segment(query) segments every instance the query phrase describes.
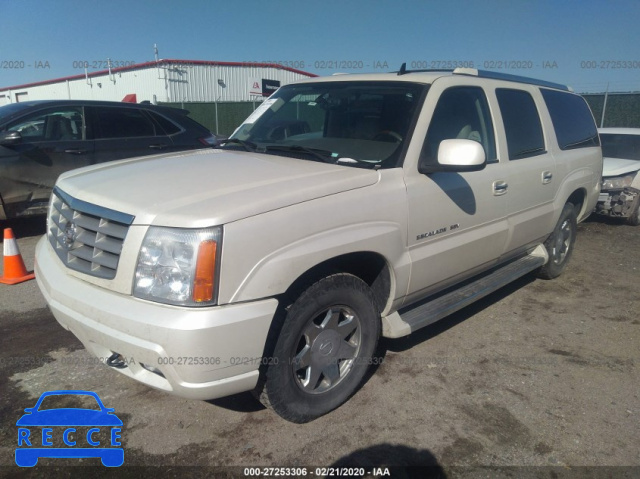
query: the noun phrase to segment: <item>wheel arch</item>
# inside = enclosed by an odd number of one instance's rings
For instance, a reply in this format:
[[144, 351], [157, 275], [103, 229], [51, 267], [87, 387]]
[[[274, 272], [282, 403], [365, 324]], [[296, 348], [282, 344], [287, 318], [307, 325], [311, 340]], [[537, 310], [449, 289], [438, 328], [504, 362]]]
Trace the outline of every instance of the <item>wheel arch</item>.
[[586, 211], [586, 203], [585, 201], [587, 193], [585, 188], [579, 188], [574, 191], [569, 196], [565, 203], [571, 203], [575, 206], [576, 215], [579, 221], [586, 218], [586, 213], [591, 213]]
[[393, 282], [393, 277], [390, 266], [385, 258], [379, 253], [368, 251], [359, 251], [340, 255], [326, 260], [310, 268], [293, 281], [287, 290], [282, 296], [290, 301], [294, 299], [313, 283], [329, 275], [337, 273], [348, 273], [361, 279], [370, 287], [376, 300], [376, 305], [379, 311], [383, 312], [387, 307], [392, 296]]
[[8, 214], [6, 210], [4, 200], [2, 196], [2, 194], [0, 191], [0, 221], [3, 220], [7, 220], [9, 219]]

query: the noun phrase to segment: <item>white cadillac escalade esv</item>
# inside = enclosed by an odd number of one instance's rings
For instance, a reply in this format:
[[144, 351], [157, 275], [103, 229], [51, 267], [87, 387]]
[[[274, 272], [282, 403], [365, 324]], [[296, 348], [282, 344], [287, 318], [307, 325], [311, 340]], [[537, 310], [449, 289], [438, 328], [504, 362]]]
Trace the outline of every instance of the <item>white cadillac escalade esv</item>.
[[37, 244], [37, 281], [57, 320], [81, 340], [87, 349], [119, 371], [150, 386], [185, 397], [205, 400], [251, 390], [283, 417], [296, 423], [312, 420], [343, 404], [358, 388], [374, 356], [379, 337], [401, 337], [430, 324], [531, 271], [547, 279], [560, 275], [572, 254], [577, 223], [588, 216], [598, 200], [603, 158], [594, 121], [585, 100], [562, 85], [470, 69], [441, 72], [410, 72], [402, 68], [398, 73], [332, 76], [307, 80], [280, 88], [239, 127], [221, 149], [125, 160], [67, 172], [59, 178], [50, 203], [47, 235]]

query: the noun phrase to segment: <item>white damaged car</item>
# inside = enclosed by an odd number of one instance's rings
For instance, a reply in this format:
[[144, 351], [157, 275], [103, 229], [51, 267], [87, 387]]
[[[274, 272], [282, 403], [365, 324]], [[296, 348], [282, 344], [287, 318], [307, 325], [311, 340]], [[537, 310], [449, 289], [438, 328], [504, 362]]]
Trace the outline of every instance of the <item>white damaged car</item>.
[[596, 213], [601, 215], [621, 218], [625, 218], [628, 223], [635, 226], [640, 225], [640, 173], [640, 128], [600, 128], [599, 131], [604, 159], [601, 191], [596, 208]]

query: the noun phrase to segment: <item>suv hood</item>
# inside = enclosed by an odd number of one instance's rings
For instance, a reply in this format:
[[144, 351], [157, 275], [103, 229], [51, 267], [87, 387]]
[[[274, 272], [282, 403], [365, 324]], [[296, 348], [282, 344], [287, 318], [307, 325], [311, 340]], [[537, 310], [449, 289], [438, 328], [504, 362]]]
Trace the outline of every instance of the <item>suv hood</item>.
[[636, 160], [623, 159], [615, 158], [605, 157], [603, 161], [603, 177], [613, 177], [622, 175], [640, 170], [640, 161]]
[[380, 179], [377, 171], [264, 154], [217, 150], [198, 150], [179, 155], [173, 154], [124, 160], [73, 170], [60, 176], [57, 186], [70, 195], [81, 200], [135, 216], [134, 224], [149, 224], [182, 227], [204, 227], [227, 223], [258, 214], [341, 192], [375, 184]]

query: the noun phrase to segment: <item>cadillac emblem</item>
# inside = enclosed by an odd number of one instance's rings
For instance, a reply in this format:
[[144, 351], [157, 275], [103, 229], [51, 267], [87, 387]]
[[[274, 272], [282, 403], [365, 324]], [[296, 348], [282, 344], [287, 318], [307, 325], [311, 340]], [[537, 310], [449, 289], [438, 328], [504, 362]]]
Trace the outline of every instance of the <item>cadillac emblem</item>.
[[78, 234], [77, 227], [74, 222], [68, 221], [65, 226], [62, 237], [62, 242], [63, 246], [67, 249], [71, 249], [71, 248], [76, 240]]

